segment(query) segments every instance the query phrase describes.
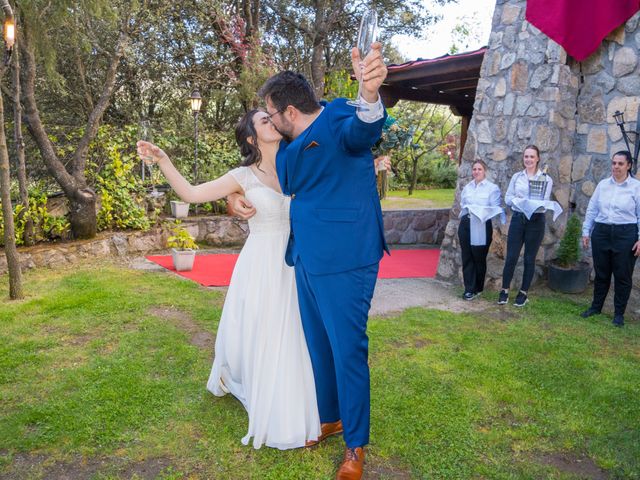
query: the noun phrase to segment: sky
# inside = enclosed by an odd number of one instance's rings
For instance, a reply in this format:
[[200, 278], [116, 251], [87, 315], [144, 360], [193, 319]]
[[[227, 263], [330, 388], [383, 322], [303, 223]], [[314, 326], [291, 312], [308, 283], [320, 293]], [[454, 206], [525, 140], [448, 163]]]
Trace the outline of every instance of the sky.
[[474, 50], [487, 44], [491, 29], [492, 17], [496, 2], [495, 0], [458, 0], [458, 4], [451, 4], [444, 7], [434, 6], [430, 0], [422, 0], [433, 12], [439, 14], [443, 17], [441, 21], [423, 32], [422, 38], [399, 35], [395, 36], [392, 40], [400, 52], [410, 60], [418, 58], [434, 58], [448, 53], [453, 43], [452, 29], [458, 24], [465, 21], [473, 26], [473, 35], [468, 48], [463, 48], [459, 51]]

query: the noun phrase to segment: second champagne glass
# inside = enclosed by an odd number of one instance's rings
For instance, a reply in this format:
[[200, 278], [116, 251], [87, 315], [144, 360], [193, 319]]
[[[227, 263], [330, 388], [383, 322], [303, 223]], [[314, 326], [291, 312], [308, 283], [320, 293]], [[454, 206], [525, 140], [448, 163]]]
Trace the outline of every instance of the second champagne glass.
[[357, 107], [361, 110], [367, 110], [366, 104], [361, 100], [361, 93], [363, 80], [362, 79], [364, 71], [363, 61], [367, 54], [370, 52], [372, 43], [376, 41], [377, 35], [377, 15], [374, 9], [368, 9], [362, 17], [358, 34], [357, 45], [360, 55], [361, 62], [360, 67], [360, 75], [358, 93], [356, 99], [348, 101], [347, 104]]
[[[152, 190], [150, 194], [153, 198], [160, 196], [161, 194], [156, 187], [156, 180], [154, 174], [155, 169], [155, 165], [154, 160], [152, 156], [144, 156], [142, 159], [144, 164], [143, 167], [143, 173], [145, 165], [149, 171], [149, 179], [152, 185]], [[141, 139], [148, 142], [153, 143], [153, 135], [150, 120], [143, 120], [140, 125], [141, 132], [140, 130]]]

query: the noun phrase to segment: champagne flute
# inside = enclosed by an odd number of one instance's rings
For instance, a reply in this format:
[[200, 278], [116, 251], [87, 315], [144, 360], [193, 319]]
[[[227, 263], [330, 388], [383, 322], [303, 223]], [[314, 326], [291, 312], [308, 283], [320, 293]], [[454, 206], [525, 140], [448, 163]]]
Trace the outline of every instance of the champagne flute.
[[[149, 155], [142, 156], [143, 164], [142, 170], [143, 174], [143, 182], [144, 180], [145, 165], [149, 171], [149, 179], [152, 185], [152, 190], [149, 195], [154, 198], [158, 197], [162, 194], [157, 189], [154, 173], [155, 162], [153, 156]], [[153, 143], [153, 137], [151, 123], [149, 120], [143, 120], [140, 124], [140, 136], [142, 140]]]
[[376, 41], [378, 31], [377, 24], [377, 15], [374, 9], [370, 9], [366, 11], [361, 20], [358, 34], [357, 45], [360, 55], [360, 75], [358, 93], [355, 100], [349, 100], [347, 104], [358, 108], [363, 111], [367, 110], [366, 104], [362, 101], [361, 96], [364, 68], [364, 59], [369, 52], [370, 52], [372, 43]]

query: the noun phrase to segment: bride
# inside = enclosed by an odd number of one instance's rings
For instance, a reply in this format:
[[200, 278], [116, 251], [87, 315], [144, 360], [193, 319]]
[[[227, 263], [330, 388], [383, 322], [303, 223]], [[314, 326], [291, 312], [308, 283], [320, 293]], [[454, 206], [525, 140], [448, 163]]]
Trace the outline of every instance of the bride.
[[149, 142], [137, 141], [138, 155], [148, 164], [157, 164], [178, 196], [185, 202], [198, 203], [216, 200], [235, 192], [243, 194], [255, 207], [258, 213], [248, 221], [250, 233], [236, 263], [224, 305], [215, 343], [215, 357], [206, 388], [218, 397], [230, 392], [242, 403], [248, 414], [248, 432], [241, 442], [246, 445], [253, 439], [254, 449], [264, 445], [281, 449], [297, 448], [316, 441], [321, 433], [313, 373], [300, 318], [294, 270], [285, 264], [284, 257], [289, 235], [289, 197], [282, 195], [276, 172], [275, 161], [281, 136], [264, 111], [252, 110], [243, 116], [236, 128], [236, 138], [243, 160], [241, 166], [210, 182], [193, 186], [177, 171], [164, 151]]

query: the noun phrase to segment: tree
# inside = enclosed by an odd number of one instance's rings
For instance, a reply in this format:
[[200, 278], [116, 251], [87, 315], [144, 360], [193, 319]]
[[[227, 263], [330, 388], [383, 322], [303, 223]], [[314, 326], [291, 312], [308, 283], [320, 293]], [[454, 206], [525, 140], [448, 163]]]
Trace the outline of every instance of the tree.
[[[416, 188], [419, 175], [420, 165], [440, 148], [448, 143], [451, 133], [458, 129], [460, 124], [446, 107], [430, 104], [419, 104], [401, 101], [394, 109], [395, 115], [402, 124], [412, 126], [415, 130], [411, 148], [406, 150], [406, 155], [392, 160], [392, 169], [399, 171], [404, 163], [405, 177], [408, 183], [408, 190], [410, 196]], [[446, 156], [441, 160], [451, 162], [450, 157]]]
[[[22, 279], [22, 275], [15, 240], [15, 232], [13, 220], [13, 211], [10, 193], [10, 169], [5, 130], [4, 123], [4, 106], [2, 93], [0, 96], [0, 193], [2, 205], [2, 212], [4, 224], [4, 232], [5, 254], [7, 260], [9, 276], [9, 295], [11, 299], [18, 299], [23, 298]], [[13, 11], [8, 0], [1, 0], [0, 5], [4, 12], [6, 18], [13, 19]], [[4, 64], [0, 68], [0, 79], [4, 76], [6, 68]]]
[[[299, 0], [292, 2], [288, 0], [263, 0], [264, 10], [264, 31], [269, 32], [264, 41], [274, 50], [277, 63], [283, 68], [287, 68], [305, 73], [310, 79], [319, 98], [323, 95], [325, 76], [327, 72], [343, 69], [351, 70], [350, 49], [354, 46], [361, 16], [368, 7], [366, 2], [348, 2], [344, 0]], [[419, 34], [425, 26], [437, 21], [421, 0], [380, 0], [373, 5], [380, 14], [379, 25], [382, 34], [381, 39], [385, 44], [394, 34]], [[454, 0], [434, 0], [441, 5], [449, 3]]]
[[477, 12], [474, 12], [471, 16], [465, 15], [457, 19], [458, 23], [453, 28], [451, 38], [452, 36], [452, 44], [449, 50], [449, 54], [456, 54], [468, 50], [472, 44], [479, 44], [480, 40], [480, 27]]
[[[39, 110], [36, 92], [37, 53], [43, 56], [45, 61], [54, 54], [42, 43], [55, 36], [51, 30], [69, 28], [77, 34], [76, 26], [80, 16], [89, 15], [94, 8], [103, 13], [102, 22], [96, 20], [96, 31], [103, 29], [110, 30], [111, 17], [104, 13], [109, 6], [99, 2], [91, 5], [82, 1], [79, 6], [72, 2], [57, 2], [39, 10], [39, 1], [20, 1], [23, 24], [23, 40], [20, 44], [20, 52], [24, 63], [22, 85], [25, 120], [29, 131], [36, 143], [49, 172], [64, 191], [69, 203], [69, 218], [74, 236], [78, 238], [90, 238], [96, 235], [96, 194], [87, 182], [85, 171], [89, 144], [95, 138], [103, 115], [108, 105], [114, 89], [117, 69], [128, 43], [131, 13], [127, 8], [122, 7], [116, 43], [110, 51], [105, 51], [97, 45], [92, 45], [96, 53], [101, 53], [104, 58], [106, 66], [99, 98], [94, 102], [93, 98], [87, 98], [87, 103], [92, 106], [88, 115], [83, 133], [75, 148], [70, 162], [66, 163], [60, 157], [47, 131]], [[59, 20], [57, 24], [47, 25], [51, 18]], [[53, 9], [56, 15], [52, 15], [48, 9]]]

